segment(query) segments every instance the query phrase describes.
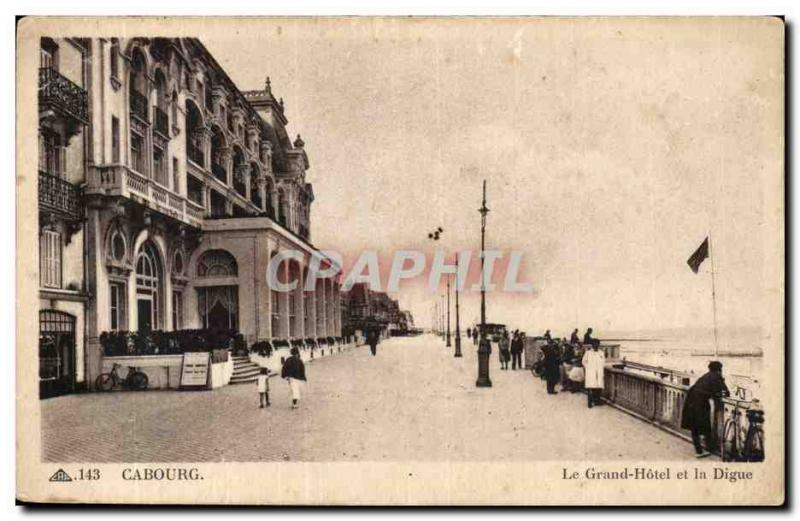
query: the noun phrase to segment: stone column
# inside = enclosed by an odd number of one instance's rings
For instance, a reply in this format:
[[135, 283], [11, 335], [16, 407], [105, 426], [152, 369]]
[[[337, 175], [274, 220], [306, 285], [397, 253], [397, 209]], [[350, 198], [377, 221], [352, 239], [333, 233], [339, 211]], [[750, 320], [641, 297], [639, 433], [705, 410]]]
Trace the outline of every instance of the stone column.
[[261, 204], [260, 209], [265, 212], [267, 207], [266, 200], [266, 180], [262, 173], [257, 180], [257, 185], [260, 197]]
[[295, 313], [296, 317], [295, 321], [296, 325], [296, 337], [305, 338], [305, 306], [303, 284], [303, 269], [301, 265], [295, 264], [297, 267], [297, 284], [295, 289], [296, 307]]
[[326, 321], [325, 283], [325, 279], [323, 279], [318, 281], [318, 290], [317, 299], [319, 304], [318, 308], [317, 335], [320, 336], [327, 336], [326, 331], [326, 326], [325, 319]]
[[[281, 312], [280, 320], [281, 324], [281, 336], [284, 338], [289, 338], [291, 334], [289, 315], [289, 308], [290, 300], [289, 298], [290, 292], [286, 291], [280, 292]], [[284, 283], [289, 282], [289, 264], [287, 261], [283, 261], [282, 266]]]
[[[309, 311], [308, 316], [308, 320], [306, 324], [306, 337], [317, 337], [317, 311], [316, 288], [312, 291], [307, 292], [309, 297], [308, 306]], [[306, 277], [310, 276], [306, 273]]]
[[329, 277], [326, 281], [326, 334], [330, 337], [333, 333], [333, 281]]
[[334, 285], [334, 332], [335, 336], [341, 336], [341, 303], [340, 286], [338, 282]]

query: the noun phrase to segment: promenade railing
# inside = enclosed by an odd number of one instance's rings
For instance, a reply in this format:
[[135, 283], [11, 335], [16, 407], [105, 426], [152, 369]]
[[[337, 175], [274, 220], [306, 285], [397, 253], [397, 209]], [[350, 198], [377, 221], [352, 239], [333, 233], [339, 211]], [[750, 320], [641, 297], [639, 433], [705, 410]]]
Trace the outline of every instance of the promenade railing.
[[[690, 431], [681, 428], [681, 417], [689, 386], [675, 383], [656, 377], [607, 365], [605, 369], [604, 396], [606, 402], [622, 410], [686, 440], [691, 441]], [[754, 404], [744, 401], [724, 398], [718, 401], [710, 400], [712, 409], [712, 430], [718, 441], [722, 440], [726, 424], [736, 408], [741, 414], [740, 427], [744, 434], [748, 428], [746, 410], [751, 408]], [[718, 443], [721, 449], [723, 443]], [[744, 439], [743, 433], [740, 439]]]

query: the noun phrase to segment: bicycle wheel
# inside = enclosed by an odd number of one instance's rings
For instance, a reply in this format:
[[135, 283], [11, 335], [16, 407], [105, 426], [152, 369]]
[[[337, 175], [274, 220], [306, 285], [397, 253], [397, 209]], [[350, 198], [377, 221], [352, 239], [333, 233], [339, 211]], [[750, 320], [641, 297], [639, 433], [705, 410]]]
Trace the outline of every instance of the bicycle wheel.
[[739, 430], [736, 422], [729, 420], [726, 424], [724, 431], [722, 443], [722, 461], [737, 461], [740, 459], [738, 434]]
[[98, 376], [95, 381], [95, 390], [103, 392], [107, 392], [112, 390], [114, 386], [114, 380], [110, 373], [103, 373]]
[[745, 444], [744, 454], [746, 461], [755, 462], [760, 462], [764, 461], [765, 455], [764, 446], [763, 431], [759, 428], [752, 428], [748, 430], [747, 438]]
[[145, 390], [148, 386], [149, 380], [146, 374], [137, 370], [131, 377], [130, 381], [130, 385], [133, 390]]

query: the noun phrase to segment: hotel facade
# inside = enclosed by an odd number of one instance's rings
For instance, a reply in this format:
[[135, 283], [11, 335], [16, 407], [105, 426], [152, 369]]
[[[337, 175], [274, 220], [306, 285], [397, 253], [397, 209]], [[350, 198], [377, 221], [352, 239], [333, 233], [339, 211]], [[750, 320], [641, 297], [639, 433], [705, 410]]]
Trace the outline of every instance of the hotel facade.
[[[92, 382], [104, 369], [100, 334], [115, 331], [169, 331], [210, 328], [238, 330], [249, 344], [265, 340], [341, 336], [341, 318], [338, 274], [312, 283], [313, 291], [304, 291], [313, 256], [321, 256], [311, 243], [310, 220], [314, 192], [305, 177], [310, 165], [301, 137], [289, 138], [283, 100], [274, 96], [268, 77], [261, 91], [240, 91], [200, 41], [193, 38], [42, 38], [39, 74], [39, 159], [40, 377], [44, 396], [92, 388]], [[300, 282], [294, 292], [273, 291], [266, 283], [268, 261], [281, 250], [299, 250], [303, 256], [281, 263], [280, 280]]]

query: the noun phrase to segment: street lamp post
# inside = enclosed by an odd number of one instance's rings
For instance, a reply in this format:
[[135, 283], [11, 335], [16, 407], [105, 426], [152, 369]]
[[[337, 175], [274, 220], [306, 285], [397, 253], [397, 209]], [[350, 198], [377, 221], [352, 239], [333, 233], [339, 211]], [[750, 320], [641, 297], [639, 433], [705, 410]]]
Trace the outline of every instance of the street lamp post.
[[448, 275], [447, 282], [447, 300], [446, 298], [447, 303], [446, 308], [447, 312], [446, 321], [446, 347], [452, 347], [451, 341], [450, 320], [450, 278]]
[[486, 336], [486, 316], [484, 258], [485, 248], [485, 228], [487, 215], [489, 210], [486, 204], [486, 179], [483, 182], [483, 196], [481, 208], [478, 210], [481, 215], [481, 317], [480, 338], [478, 352], [478, 377], [476, 381], [476, 387], [491, 387], [492, 383], [489, 376], [489, 360], [491, 352], [491, 347], [490, 342]]
[[438, 302], [434, 302], [434, 308], [433, 306], [434, 316], [434, 333], [438, 335]]
[[441, 317], [441, 336], [444, 340], [445, 336], [445, 322], [446, 312], [445, 295], [443, 294], [439, 297], [441, 297], [441, 305], [440, 309]]
[[458, 253], [456, 253], [456, 273], [455, 296], [455, 350], [454, 357], [462, 357], [461, 348], [460, 322], [459, 319], [459, 272]]

